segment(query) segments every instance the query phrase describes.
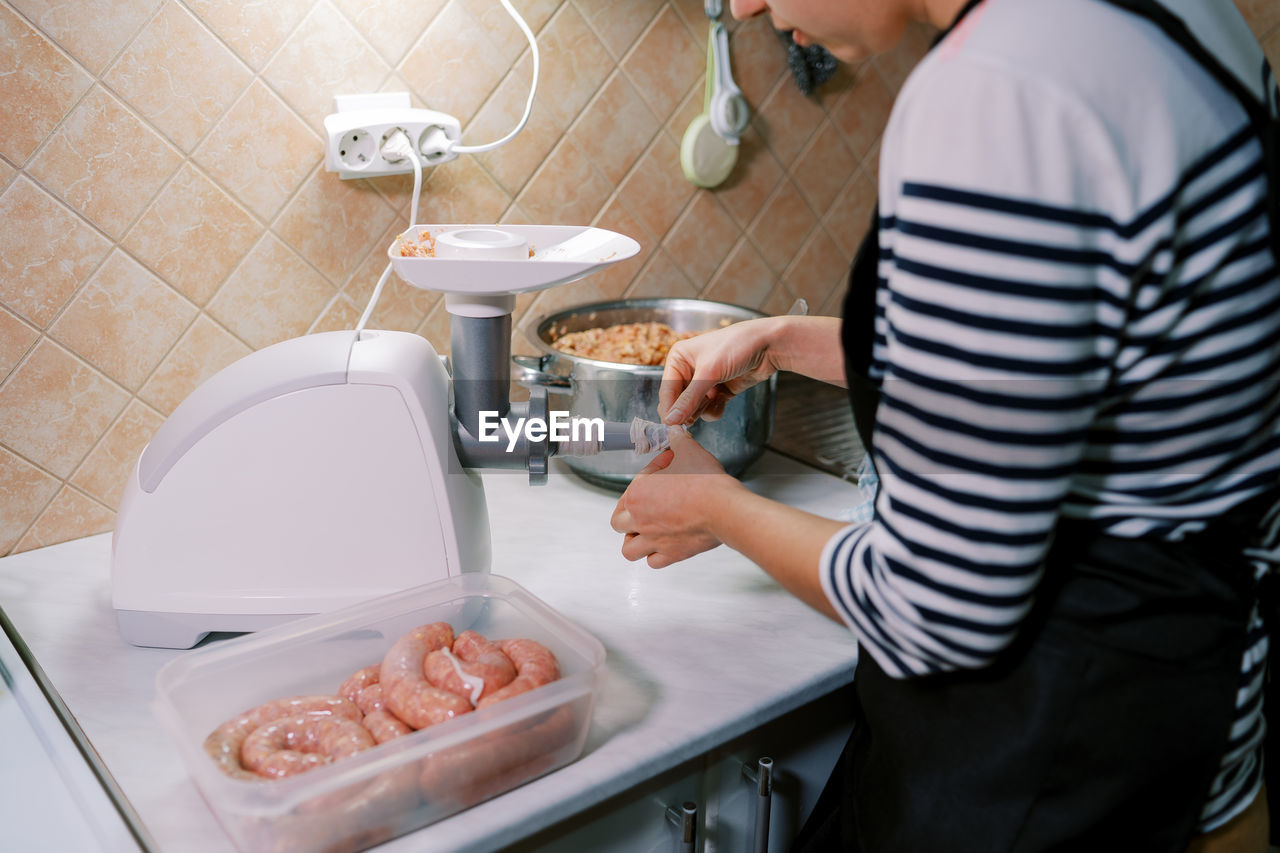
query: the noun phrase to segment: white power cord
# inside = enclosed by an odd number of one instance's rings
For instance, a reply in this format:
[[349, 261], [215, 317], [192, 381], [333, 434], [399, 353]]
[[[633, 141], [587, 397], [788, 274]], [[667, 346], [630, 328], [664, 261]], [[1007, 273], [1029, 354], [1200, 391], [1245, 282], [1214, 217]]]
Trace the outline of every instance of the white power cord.
[[455, 153], [480, 153], [501, 147], [513, 139], [524, 127], [529, 119], [539, 78], [539, 52], [534, 34], [521, 16], [508, 0], [499, 0], [528, 40], [532, 55], [533, 71], [530, 89], [522, 117], [514, 129], [502, 138], [493, 142], [481, 145], [451, 145], [450, 150]]
[[[404, 130], [396, 129], [382, 145], [382, 155], [392, 162], [396, 162], [407, 157], [414, 164], [414, 182], [412, 194], [409, 228], [417, 224], [422, 178], [422, 162]], [[392, 264], [388, 263], [381, 275], [369, 300], [355, 328], [357, 339], [368, 323], [385, 286], [393, 270]]]
[[[462, 145], [450, 144], [448, 150], [457, 153], [480, 153], [501, 147], [513, 139], [525, 126], [530, 116], [537, 88], [540, 65], [540, 55], [533, 32], [509, 0], [499, 0], [525, 36], [531, 49], [533, 69], [531, 85], [522, 116], [518, 123], [508, 134], [493, 142], [481, 145]], [[422, 162], [404, 130], [397, 129], [383, 143], [381, 153], [390, 162], [397, 162], [407, 157], [414, 165], [414, 179], [409, 228], [417, 224], [418, 209], [422, 179]], [[383, 271], [355, 328], [358, 337], [365, 328], [393, 270], [390, 262]]]

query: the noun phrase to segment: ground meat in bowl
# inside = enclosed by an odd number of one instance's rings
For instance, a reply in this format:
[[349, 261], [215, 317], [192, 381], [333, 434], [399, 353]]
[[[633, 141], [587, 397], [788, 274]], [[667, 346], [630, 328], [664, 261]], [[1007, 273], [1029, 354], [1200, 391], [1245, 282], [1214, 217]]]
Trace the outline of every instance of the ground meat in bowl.
[[662, 322], [650, 321], [622, 324], [567, 333], [560, 336], [552, 343], [553, 347], [568, 354], [591, 359], [621, 363], [654, 366], [663, 365], [670, 349], [676, 342], [695, 336], [700, 332], [678, 332]]

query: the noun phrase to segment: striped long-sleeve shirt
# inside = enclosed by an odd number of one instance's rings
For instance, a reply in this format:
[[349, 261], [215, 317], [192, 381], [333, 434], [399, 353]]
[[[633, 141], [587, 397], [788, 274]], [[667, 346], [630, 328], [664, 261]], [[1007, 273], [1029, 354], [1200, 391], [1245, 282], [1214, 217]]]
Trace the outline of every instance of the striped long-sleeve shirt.
[[[1239, 104], [1153, 25], [1095, 0], [987, 0], [914, 70], [898, 97], [882, 145], [880, 183], [880, 276], [873, 371], [882, 388], [873, 445], [881, 486], [873, 522], [846, 527], [827, 544], [822, 563], [825, 591], [863, 647], [889, 674], [900, 677], [987, 665], [1012, 640], [1032, 603], [1058, 516], [1094, 518], [1113, 535], [1179, 538], [1280, 479], [1280, 276], [1269, 248], [1262, 152]], [[1262, 52], [1229, 0], [1167, 2], [1248, 86], [1269, 92]]]

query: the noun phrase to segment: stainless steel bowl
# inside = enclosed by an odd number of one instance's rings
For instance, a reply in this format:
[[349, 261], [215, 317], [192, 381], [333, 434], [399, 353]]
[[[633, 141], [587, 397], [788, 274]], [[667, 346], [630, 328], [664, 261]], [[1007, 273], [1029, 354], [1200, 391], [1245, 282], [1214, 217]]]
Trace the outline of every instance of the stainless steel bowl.
[[[744, 307], [705, 300], [674, 298], [653, 298], [612, 301], [583, 305], [540, 317], [528, 326], [528, 337], [541, 356], [513, 356], [513, 378], [522, 384], [546, 386], [551, 410], [566, 410], [579, 417], [599, 417], [611, 421], [630, 422], [634, 416], [657, 421], [658, 392], [663, 371], [662, 366], [631, 365], [585, 358], [558, 351], [551, 343], [565, 333], [625, 323], [655, 321], [665, 323], [677, 331], [704, 331], [766, 315]], [[760, 456], [771, 436], [774, 416], [775, 379], [769, 379], [736, 396], [726, 407], [722, 419], [696, 422], [690, 431], [730, 474], [739, 475]], [[621, 451], [586, 457], [564, 457], [568, 467], [588, 481], [621, 492], [636, 474], [652, 457]]]

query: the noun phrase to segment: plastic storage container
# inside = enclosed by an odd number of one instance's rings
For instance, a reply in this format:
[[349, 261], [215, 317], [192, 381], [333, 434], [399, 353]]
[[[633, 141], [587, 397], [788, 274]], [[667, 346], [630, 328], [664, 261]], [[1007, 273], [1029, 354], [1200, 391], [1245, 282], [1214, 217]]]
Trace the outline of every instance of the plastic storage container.
[[[195, 784], [235, 844], [241, 851], [349, 851], [365, 848], [419, 828], [564, 766], [581, 755], [606, 654], [600, 643], [511, 580], [489, 574], [466, 574], [184, 653], [163, 667], [157, 677], [156, 715], [176, 744]], [[334, 695], [344, 680], [360, 668], [380, 661], [395, 640], [421, 624], [447, 620], [457, 633], [470, 628], [493, 640], [527, 636], [547, 646], [557, 657], [562, 678], [547, 685], [391, 741], [332, 764], [279, 780], [243, 781], [225, 775], [203, 749], [205, 738], [221, 723], [266, 701], [298, 695]]]

